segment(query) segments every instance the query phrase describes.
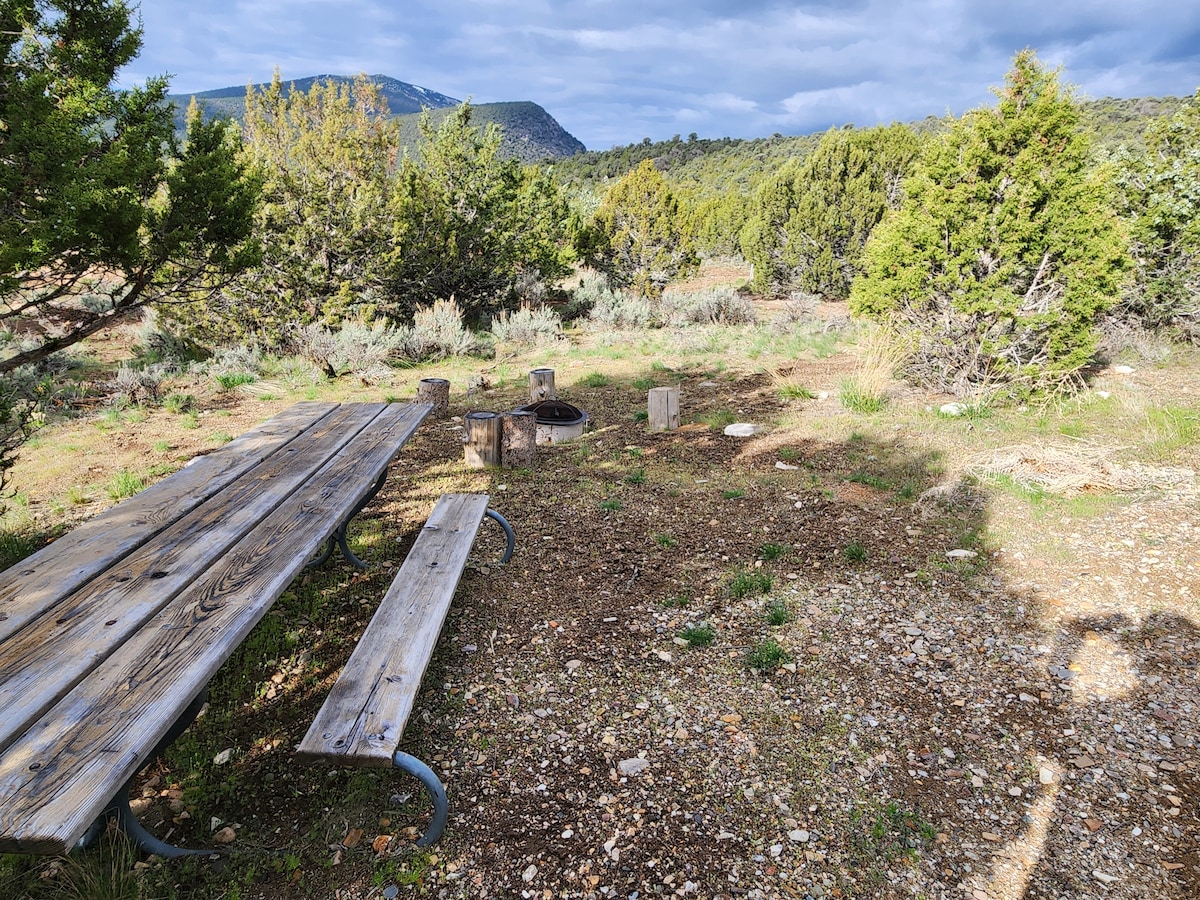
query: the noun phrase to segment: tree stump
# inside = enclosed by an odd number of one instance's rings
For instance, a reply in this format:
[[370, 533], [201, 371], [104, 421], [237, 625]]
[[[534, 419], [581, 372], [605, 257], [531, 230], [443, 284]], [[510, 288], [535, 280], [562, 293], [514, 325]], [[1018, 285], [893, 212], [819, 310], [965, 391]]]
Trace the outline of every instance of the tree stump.
[[504, 469], [533, 468], [536, 456], [536, 414], [531, 411], [516, 410], [502, 415], [501, 440], [501, 464]]
[[648, 397], [648, 420], [650, 429], [658, 431], [679, 429], [680, 425], [680, 388], [676, 387], [659, 387], [650, 389]]
[[472, 411], [465, 416], [464, 457], [466, 465], [471, 468], [499, 467], [501, 460], [501, 416], [493, 412], [483, 411]]
[[435, 378], [424, 378], [418, 383], [416, 400], [420, 403], [429, 403], [433, 405], [432, 414], [434, 418], [445, 418], [448, 413], [450, 383], [447, 379]]
[[557, 399], [555, 388], [555, 374], [553, 369], [547, 368], [541, 368], [530, 371], [529, 376], [531, 404], [546, 400]]

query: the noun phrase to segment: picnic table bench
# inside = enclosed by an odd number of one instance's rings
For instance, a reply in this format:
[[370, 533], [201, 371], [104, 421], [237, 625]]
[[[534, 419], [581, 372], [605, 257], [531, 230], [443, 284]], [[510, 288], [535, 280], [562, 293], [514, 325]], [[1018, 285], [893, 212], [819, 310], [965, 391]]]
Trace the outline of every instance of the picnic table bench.
[[[128, 786], [141, 767], [184, 729], [201, 707], [207, 682], [306, 565], [326, 557], [335, 544], [357, 565], [346, 543], [346, 524], [383, 487], [388, 465], [432, 409], [428, 404], [300, 403], [100, 515], [0, 574], [0, 852], [62, 854], [85, 842], [113, 816], [144, 850], [170, 857], [197, 852], [167, 845], [144, 830], [129, 810]], [[417, 638], [373, 622], [343, 681], [356, 684], [373, 659], [382, 673], [375, 700], [362, 702], [363, 727], [355, 726], [343, 701], [354, 693], [339, 681], [338, 700], [323, 713], [313, 731], [338, 735], [328, 753], [318, 747], [323, 739], [305, 740], [308, 756], [356, 757], [337, 741], [363, 738], [373, 753], [398, 740], [449, 600], [480, 520], [487, 514], [502, 522], [512, 551], [512, 529], [475, 494], [439, 504], [388, 594], [388, 609], [400, 604], [402, 621], [425, 623]], [[435, 819], [445, 820], [445, 796], [436, 797], [432, 772], [401, 754], [392, 761], [420, 777], [435, 799]], [[389, 638], [412, 646], [400, 653], [386, 644]]]

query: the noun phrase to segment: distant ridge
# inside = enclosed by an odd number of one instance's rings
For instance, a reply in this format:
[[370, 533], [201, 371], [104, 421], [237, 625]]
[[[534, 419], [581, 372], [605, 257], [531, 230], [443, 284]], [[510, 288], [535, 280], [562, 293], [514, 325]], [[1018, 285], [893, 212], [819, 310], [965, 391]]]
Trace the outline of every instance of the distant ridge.
[[[503, 133], [501, 154], [528, 162], [568, 156], [586, 151], [585, 146], [562, 128], [560, 124], [539, 105], [530, 101], [510, 102], [472, 105], [472, 123], [483, 128], [493, 122], [501, 126]], [[402, 143], [413, 148], [417, 142], [416, 120], [422, 111], [428, 109], [436, 121], [449, 109], [458, 106], [462, 101], [437, 92], [384, 75], [371, 75], [370, 79], [379, 86], [392, 114], [402, 119]], [[243, 121], [246, 86], [220, 88], [201, 92], [168, 95], [168, 100], [174, 103], [176, 129], [181, 132], [185, 129], [185, 114], [193, 96], [202, 106], [207, 118], [226, 117], [239, 122]], [[295, 89], [307, 93], [317, 82], [351, 83], [353, 77], [332, 75], [317, 75], [282, 81], [285, 92]], [[267, 89], [269, 82], [252, 86], [257, 90]]]

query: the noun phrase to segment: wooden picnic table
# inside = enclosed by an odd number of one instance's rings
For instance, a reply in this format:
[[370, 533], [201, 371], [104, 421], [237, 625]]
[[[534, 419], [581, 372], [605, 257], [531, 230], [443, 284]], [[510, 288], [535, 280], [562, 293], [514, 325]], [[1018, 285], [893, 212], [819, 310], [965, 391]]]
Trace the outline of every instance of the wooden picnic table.
[[346, 553], [345, 525], [382, 486], [390, 462], [432, 409], [428, 404], [338, 403], [307, 402], [298, 404], [93, 519], [0, 574], [0, 852], [56, 854], [70, 851], [111, 814], [145, 849], [168, 856], [190, 852], [166, 846], [141, 829], [129, 811], [127, 786], [142, 766], [194, 717], [210, 679], [297, 575], [321, 549], [339, 541]]

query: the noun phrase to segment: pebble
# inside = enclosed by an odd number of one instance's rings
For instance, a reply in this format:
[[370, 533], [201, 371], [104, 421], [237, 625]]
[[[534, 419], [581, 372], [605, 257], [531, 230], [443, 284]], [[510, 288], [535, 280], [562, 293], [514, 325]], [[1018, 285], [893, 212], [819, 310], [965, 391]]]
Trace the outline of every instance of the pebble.
[[622, 775], [629, 776], [634, 776], [640, 774], [650, 768], [651, 763], [647, 760], [639, 757], [635, 757], [622, 760], [617, 765], [618, 772]]
[[527, 883], [532, 883], [538, 872], [536, 865], [531, 865], [523, 872], [522, 877], [523, 881]]
[[804, 843], [809, 841], [810, 834], [807, 830], [797, 829], [789, 832], [788, 835], [789, 839], [798, 843]]

